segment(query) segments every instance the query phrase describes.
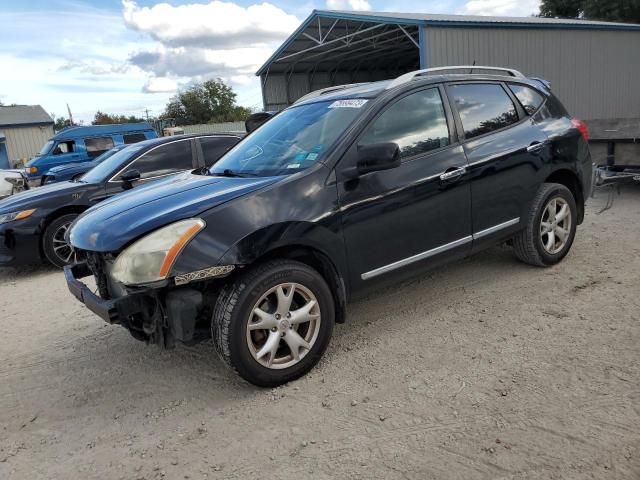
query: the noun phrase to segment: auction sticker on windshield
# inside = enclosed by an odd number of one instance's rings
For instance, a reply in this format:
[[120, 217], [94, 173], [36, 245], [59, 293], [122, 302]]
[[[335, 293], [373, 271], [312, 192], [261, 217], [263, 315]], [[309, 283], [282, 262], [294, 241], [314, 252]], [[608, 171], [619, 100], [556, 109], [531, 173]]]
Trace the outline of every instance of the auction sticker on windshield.
[[365, 99], [346, 99], [344, 100], [337, 100], [332, 103], [328, 108], [360, 108], [369, 101]]

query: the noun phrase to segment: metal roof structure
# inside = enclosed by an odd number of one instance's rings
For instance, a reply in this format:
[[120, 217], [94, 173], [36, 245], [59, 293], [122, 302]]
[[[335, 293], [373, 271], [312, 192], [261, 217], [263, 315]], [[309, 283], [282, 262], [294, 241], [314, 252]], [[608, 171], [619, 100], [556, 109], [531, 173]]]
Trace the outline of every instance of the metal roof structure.
[[0, 127], [22, 126], [41, 125], [53, 125], [54, 122], [50, 115], [39, 105], [16, 105], [14, 106], [0, 106]]
[[[413, 47], [420, 47], [422, 27], [524, 28], [547, 29], [572, 29], [640, 31], [640, 25], [634, 24], [581, 20], [532, 17], [504, 17], [432, 14], [389, 12], [364, 12], [321, 10], [314, 10], [300, 26], [265, 63], [255, 74], [259, 76], [269, 72], [294, 71], [307, 65], [315, 65], [328, 55], [334, 56], [343, 51], [353, 51], [352, 47], [356, 45], [362, 46], [356, 52], [365, 51], [368, 44], [385, 45], [394, 44], [394, 53], [401, 54]], [[426, 68], [426, 64], [421, 63], [419, 68]], [[398, 42], [403, 47], [398, 50]]]
[[636, 86], [640, 73], [640, 25], [634, 24], [527, 17], [504, 17], [445, 15], [391, 12], [366, 12], [314, 10], [256, 73], [261, 77], [264, 110], [282, 110], [310, 92], [339, 85], [390, 80], [415, 70], [454, 65], [480, 65], [504, 67], [520, 71], [526, 76], [542, 78], [550, 81], [554, 92], [572, 113], [584, 119], [621, 118], [640, 118], [640, 90]]

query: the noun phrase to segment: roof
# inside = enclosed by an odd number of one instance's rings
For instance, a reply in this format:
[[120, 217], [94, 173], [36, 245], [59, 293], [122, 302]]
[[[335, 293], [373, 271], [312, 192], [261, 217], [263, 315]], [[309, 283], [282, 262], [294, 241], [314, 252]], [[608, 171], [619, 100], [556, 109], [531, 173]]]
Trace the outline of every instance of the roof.
[[[356, 60], [365, 56], [366, 42], [370, 40], [370, 44], [386, 45], [391, 48], [389, 53], [396, 56], [408, 54], [422, 43], [419, 31], [423, 27], [444, 27], [507, 28], [619, 30], [640, 31], [640, 24], [606, 22], [585, 20], [530, 17], [501, 17], [389, 12], [361, 12], [330, 10], [314, 10], [292, 35], [284, 42], [255, 74], [261, 75], [271, 71], [288, 71], [296, 68], [309, 69], [321, 59], [337, 58], [340, 63], [349, 56], [348, 51], [352, 46], [355, 52], [363, 52], [351, 58]], [[388, 42], [395, 42], [392, 46]]]
[[640, 30], [640, 25], [631, 23], [609, 22], [573, 19], [566, 19], [535, 17], [480, 16], [476, 15], [457, 15], [390, 12], [361, 12], [330, 10], [316, 10], [311, 15], [331, 16], [335, 18], [350, 18], [362, 20], [410, 21], [428, 25], [443, 26], [476, 24], [473, 26], [503, 27], [508, 26], [519, 26], [539, 28], [568, 28], [635, 29]]
[[53, 138], [54, 140], [83, 138], [100, 135], [114, 134], [149, 131], [153, 130], [151, 126], [145, 122], [141, 122], [139, 123], [111, 124], [107, 125], [75, 126], [65, 128], [57, 133]]
[[450, 81], [473, 80], [504, 81], [522, 83], [526, 84], [538, 90], [541, 86], [538, 80], [525, 77], [516, 77], [496, 74], [442, 73], [434, 72], [430, 74], [418, 75], [407, 81], [394, 86], [392, 80], [386, 80], [333, 87], [312, 92], [293, 103], [294, 105], [346, 99], [373, 99], [379, 96], [388, 90], [397, 89], [412, 89], [416, 82], [421, 82], [420, 85]]
[[0, 106], [0, 127], [39, 125], [53, 125], [54, 122], [50, 115], [39, 105], [17, 105], [13, 106]]

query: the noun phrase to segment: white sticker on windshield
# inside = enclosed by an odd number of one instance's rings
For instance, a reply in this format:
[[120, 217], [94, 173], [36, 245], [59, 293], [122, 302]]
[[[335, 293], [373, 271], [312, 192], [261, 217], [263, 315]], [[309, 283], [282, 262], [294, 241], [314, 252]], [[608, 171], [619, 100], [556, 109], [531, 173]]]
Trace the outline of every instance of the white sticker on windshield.
[[300, 164], [298, 163], [294, 164], [288, 164], [286, 168], [291, 169], [300, 168]]
[[365, 99], [346, 99], [344, 100], [337, 100], [332, 103], [328, 108], [360, 108], [369, 101]]

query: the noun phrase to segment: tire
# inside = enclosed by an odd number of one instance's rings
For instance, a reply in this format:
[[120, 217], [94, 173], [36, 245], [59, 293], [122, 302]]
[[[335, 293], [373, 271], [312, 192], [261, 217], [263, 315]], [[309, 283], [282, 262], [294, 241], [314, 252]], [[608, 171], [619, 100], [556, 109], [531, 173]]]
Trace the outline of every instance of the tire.
[[[219, 295], [214, 309], [212, 321], [212, 336], [215, 349], [223, 361], [245, 380], [259, 387], [274, 387], [301, 377], [317, 364], [329, 344], [335, 321], [335, 308], [332, 294], [327, 284], [319, 273], [303, 263], [289, 260], [273, 260], [251, 269], [226, 286]], [[304, 314], [302, 306], [308, 310], [308, 316]], [[293, 358], [295, 349], [299, 358]], [[259, 309], [260, 316], [253, 313]], [[307, 345], [302, 347], [300, 339]], [[292, 306], [286, 307], [288, 300]]]
[[59, 243], [71, 223], [77, 218], [78, 214], [66, 214], [54, 219], [46, 228], [42, 238], [42, 249], [47, 261], [56, 267], [61, 268], [74, 262], [76, 258], [75, 252], [67, 250], [72, 248], [66, 244]]
[[[517, 258], [525, 263], [536, 266], [545, 267], [553, 265], [561, 261], [568, 253], [575, 237], [578, 216], [575, 200], [570, 190], [562, 184], [545, 183], [539, 189], [531, 205], [525, 228], [514, 237], [513, 242], [514, 251]], [[563, 216], [565, 204], [568, 210], [568, 216]], [[552, 210], [556, 210], [556, 216], [550, 216]]]

